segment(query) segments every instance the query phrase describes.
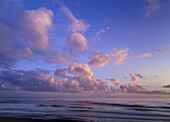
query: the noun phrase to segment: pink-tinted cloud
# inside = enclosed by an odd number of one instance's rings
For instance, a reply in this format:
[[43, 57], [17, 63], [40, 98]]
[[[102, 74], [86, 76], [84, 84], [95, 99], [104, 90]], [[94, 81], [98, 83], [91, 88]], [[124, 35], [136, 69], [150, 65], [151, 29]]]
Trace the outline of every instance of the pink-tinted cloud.
[[148, 57], [152, 56], [152, 55], [148, 53], [144, 53], [144, 54], [139, 55], [139, 57], [144, 58], [144, 57]]
[[145, 0], [146, 3], [145, 4], [144, 9], [145, 13], [145, 17], [149, 17], [154, 13], [160, 9], [160, 5], [159, 0]]
[[129, 48], [125, 48], [127, 49], [116, 51], [115, 49], [115, 57], [114, 55], [115, 59], [112, 61], [116, 62], [113, 64], [117, 65], [125, 63], [123, 61], [127, 59], [127, 57], [128, 53], [127, 53], [129, 50]]
[[151, 50], [153, 53], [158, 54], [165, 54], [167, 52], [160, 49], [155, 49], [155, 48]]
[[[0, 66], [6, 67], [10, 67], [14, 65], [18, 60], [28, 59], [30, 56], [38, 54], [41, 51], [47, 51], [49, 47], [48, 32], [49, 29], [52, 25], [52, 18], [53, 14], [52, 11], [45, 8], [41, 8], [36, 10], [24, 10], [19, 6], [15, 6], [15, 3], [14, 5], [15, 9], [13, 9], [12, 13], [9, 9], [8, 3], [5, 7], [4, 9], [2, 4], [1, 8], [4, 12], [5, 10], [4, 15], [0, 13], [0, 21], [4, 21], [0, 24], [0, 32], [2, 36], [0, 36]], [[7, 15], [10, 18], [14, 18], [11, 20], [6, 18]]]
[[66, 64], [72, 59], [70, 58], [75, 58], [72, 56], [68, 56], [68, 55], [64, 53], [58, 52], [51, 50], [50, 50], [46, 53], [42, 54], [43, 56], [41, 57], [43, 57], [45, 62], [52, 64]]
[[53, 73], [47, 70], [40, 69], [23, 71], [25, 70], [2, 70], [0, 73], [0, 89], [2, 90], [11, 89], [15, 90], [34, 91], [43, 91], [64, 92], [87, 92], [85, 91], [92, 92], [101, 92], [99, 91], [106, 92], [131, 92], [136, 93], [144, 91], [144, 87], [138, 83], [132, 81], [132, 83], [126, 84], [120, 84], [118, 79], [110, 79], [114, 85], [114, 87], [101, 79], [96, 79], [93, 75], [93, 73], [90, 68], [87, 64], [81, 64], [74, 62], [72, 64], [65, 68], [56, 69], [56, 70], [53, 75]]
[[143, 76], [142, 75], [138, 73], [139, 74], [135, 73], [133, 76], [132, 73], [129, 74], [131, 79], [131, 83], [128, 84], [124, 83], [126, 84], [121, 84], [120, 87], [121, 90], [127, 92], [134, 92], [132, 93], [137, 92], [139, 92], [144, 91], [144, 87], [138, 83], [135, 83], [140, 79], [138, 78], [143, 78]]
[[119, 79], [110, 79], [116, 87], [117, 86], [119, 85]]
[[115, 47], [113, 50], [113, 52], [109, 53], [104, 55], [103, 53], [99, 52], [95, 52], [95, 54], [93, 56], [92, 60], [89, 62], [88, 63], [90, 66], [99, 67], [103, 66], [110, 62], [113, 62], [115, 66], [116, 65], [122, 64], [124, 63], [123, 61], [127, 59], [128, 52], [129, 48], [127, 48], [123, 50], [119, 50], [117, 51]]
[[97, 79], [93, 77], [93, 73], [90, 68], [87, 64], [79, 64], [75, 62], [73, 62], [68, 68], [58, 69], [55, 72], [55, 76], [53, 80], [48, 82], [50, 83], [53, 88], [56, 88], [57, 91], [63, 91], [68, 92], [66, 91], [75, 92], [94, 91], [102, 91], [109, 90], [109, 87], [107, 83], [99, 79]]
[[49, 29], [52, 25], [52, 19], [51, 17], [53, 16], [53, 12], [50, 10], [45, 9], [47, 8], [41, 8], [37, 10], [31, 10], [25, 11], [24, 15], [23, 15], [25, 23], [23, 24], [28, 25], [27, 27], [30, 33], [29, 33], [31, 38], [32, 37], [29, 41], [29, 44], [32, 46], [39, 47], [37, 48], [45, 49], [49, 48], [48, 31], [48, 27]]
[[85, 24], [82, 20], [78, 20], [72, 13], [64, 4], [60, 2], [59, 5], [60, 3], [61, 9], [67, 17], [71, 20], [71, 24], [69, 26], [69, 31], [76, 32], [84, 32], [82, 33], [86, 32], [86, 31], [89, 26], [89, 24]]
[[138, 73], [134, 73], [134, 74], [131, 73], [129, 74], [133, 83], [135, 83], [140, 79], [138, 78], [142, 79], [145, 77], [143, 76], [142, 75]]
[[59, 2], [60, 8], [61, 6], [61, 11], [69, 18], [70, 22], [68, 29], [69, 35], [69, 39], [67, 41], [68, 47], [69, 45], [70, 51], [71, 53], [76, 52], [83, 52], [88, 50], [86, 37], [82, 34], [85, 33], [87, 29], [89, 26], [90, 25], [85, 23], [81, 20], [78, 20], [68, 8], [61, 2]]
[[83, 34], [75, 32], [76, 33], [73, 33], [71, 34], [69, 39], [68, 40], [68, 45], [70, 48], [70, 52], [74, 52], [77, 51], [80, 52], [78, 51], [83, 52], [87, 51], [88, 47], [87, 46], [87, 41]]
[[110, 57], [106, 55], [102, 55], [104, 54], [100, 52], [95, 52], [95, 54], [93, 56], [92, 60], [89, 62], [88, 63], [90, 66], [99, 67], [106, 65], [110, 60]]
[[134, 82], [134, 83], [138, 81], [139, 80], [137, 76], [131, 76], [132, 82]]
[[144, 87], [142, 85], [129, 83], [130, 84], [126, 84], [120, 85], [120, 89], [123, 91], [130, 93], [140, 92], [144, 90]]

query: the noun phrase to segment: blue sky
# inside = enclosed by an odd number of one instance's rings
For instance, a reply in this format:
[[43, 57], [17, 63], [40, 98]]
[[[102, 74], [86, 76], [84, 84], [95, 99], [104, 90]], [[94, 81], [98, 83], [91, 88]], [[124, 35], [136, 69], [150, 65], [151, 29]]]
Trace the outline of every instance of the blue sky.
[[[106, 0], [108, 1], [100, 0], [35, 0], [22, 0], [8, 1], [2, 0], [0, 7], [0, 34], [2, 35], [0, 39], [1, 48], [0, 53], [0, 85], [1, 90], [41, 91], [66, 92], [107, 91], [111, 92], [150, 93], [155, 93], [155, 91], [162, 91], [166, 94], [169, 93], [169, 89], [170, 79], [169, 75], [170, 59], [170, 1], [166, 0], [163, 1], [159, 0]], [[32, 83], [36, 88], [30, 88]], [[117, 90], [114, 86], [118, 85]]]

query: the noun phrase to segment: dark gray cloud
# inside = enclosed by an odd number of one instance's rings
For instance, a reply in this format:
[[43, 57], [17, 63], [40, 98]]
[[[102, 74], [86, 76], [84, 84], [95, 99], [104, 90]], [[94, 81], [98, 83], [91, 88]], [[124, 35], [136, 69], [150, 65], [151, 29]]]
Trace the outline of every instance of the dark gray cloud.
[[169, 93], [165, 91], [159, 90], [155, 90], [151, 91], [145, 91], [137, 92], [137, 93], [150, 94], [170, 94], [170, 93]]
[[143, 76], [139, 73], [135, 73], [135, 76], [139, 77], [141, 79], [146, 78]]
[[163, 85], [165, 86], [161, 86], [164, 88], [170, 88], [170, 85]]

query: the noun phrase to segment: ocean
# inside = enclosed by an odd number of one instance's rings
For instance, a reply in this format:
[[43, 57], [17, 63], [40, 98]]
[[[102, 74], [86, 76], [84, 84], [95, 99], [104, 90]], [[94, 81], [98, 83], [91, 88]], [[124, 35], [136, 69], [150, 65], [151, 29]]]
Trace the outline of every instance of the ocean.
[[59, 120], [66, 120], [93, 121], [101, 121], [101, 122], [117, 120], [118, 121], [170, 121], [170, 99], [166, 99], [160, 98], [162, 99], [142, 98], [81, 98], [26, 98], [1, 98], [0, 101], [0, 117], [21, 118], [37, 119], [46, 120], [58, 119]]

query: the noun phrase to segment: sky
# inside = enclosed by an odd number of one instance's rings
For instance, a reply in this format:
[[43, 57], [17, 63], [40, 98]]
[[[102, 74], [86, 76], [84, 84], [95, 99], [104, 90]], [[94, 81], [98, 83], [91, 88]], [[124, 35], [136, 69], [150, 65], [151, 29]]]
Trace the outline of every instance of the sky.
[[5, 94], [7, 96], [12, 92], [39, 92], [69, 93], [85, 93], [120, 94], [124, 93], [147, 94], [170, 94], [170, 34], [170, 0], [106, 0], [31, 0], [0, 0], [0, 92]]

